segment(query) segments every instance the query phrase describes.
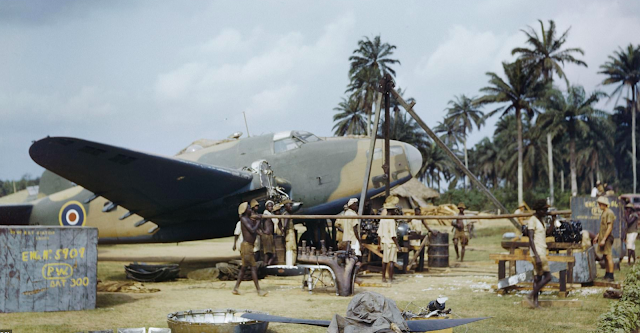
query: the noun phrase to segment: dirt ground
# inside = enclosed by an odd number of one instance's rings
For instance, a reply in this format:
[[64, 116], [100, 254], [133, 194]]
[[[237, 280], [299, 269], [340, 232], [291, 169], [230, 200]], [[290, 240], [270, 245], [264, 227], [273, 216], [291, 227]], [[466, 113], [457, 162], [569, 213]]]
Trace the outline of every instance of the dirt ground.
[[[488, 259], [490, 253], [504, 252], [499, 245], [502, 233], [509, 230], [509, 223], [505, 222], [477, 227], [478, 238], [472, 239], [463, 263], [456, 262], [454, 249], [450, 246], [450, 269], [433, 269], [419, 274], [396, 275], [397, 279], [390, 287], [356, 287], [356, 292], [375, 291], [395, 300], [401, 310], [407, 308], [426, 307], [429, 301], [442, 296], [448, 297], [447, 306], [453, 309], [454, 317], [490, 317], [490, 319], [456, 328], [454, 332], [562, 332], [583, 332], [593, 330], [600, 314], [608, 310], [612, 301], [602, 298], [603, 288], [581, 288], [571, 294], [566, 300], [578, 300], [584, 302], [581, 308], [558, 307], [533, 310], [523, 308], [520, 304], [526, 292], [498, 295], [491, 288], [497, 281], [497, 265]], [[207, 282], [182, 279], [171, 282], [146, 284], [162, 291], [148, 294], [98, 293], [96, 310], [74, 312], [28, 313], [0, 314], [0, 328], [11, 328], [15, 332], [73, 332], [124, 327], [167, 327], [166, 316], [172, 312], [193, 309], [221, 309], [228, 308], [260, 310], [276, 315], [315, 319], [330, 319], [335, 313], [344, 314], [351, 298], [335, 296], [333, 289], [320, 289], [311, 294], [301, 288], [301, 277], [268, 277], [259, 283], [270, 294], [264, 298], [258, 297], [252, 282], [243, 282], [240, 288], [241, 296], [231, 295], [233, 282]], [[100, 246], [98, 278], [104, 281], [125, 280], [123, 265], [136, 261], [166, 256], [185, 262], [223, 261], [235, 256], [231, 248], [232, 238], [206, 241], [172, 244]], [[270, 324], [268, 332], [325, 332], [321, 328], [282, 324]], [[366, 282], [379, 282], [381, 275], [368, 272], [360, 278]], [[616, 279], [621, 282], [629, 268], [624, 263], [621, 271], [616, 271]], [[545, 291], [540, 299], [558, 300], [557, 294]], [[445, 231], [451, 227], [438, 227]], [[599, 269], [598, 277], [605, 273]]]

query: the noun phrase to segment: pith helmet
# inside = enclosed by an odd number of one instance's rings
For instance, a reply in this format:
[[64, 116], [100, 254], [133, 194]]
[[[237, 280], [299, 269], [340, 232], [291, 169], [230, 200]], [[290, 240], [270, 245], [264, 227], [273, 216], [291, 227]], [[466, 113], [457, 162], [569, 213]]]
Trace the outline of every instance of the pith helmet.
[[393, 210], [397, 209], [396, 205], [390, 202], [388, 202], [383, 205], [384, 210], [385, 209], [395, 209]]
[[253, 209], [253, 207], [259, 206], [259, 204], [257, 200], [253, 199], [250, 201], [250, 205]]
[[548, 205], [546, 200], [544, 199], [539, 199], [541, 200], [537, 200], [533, 205], [532, 209], [535, 210], [540, 210], [549, 208], [549, 205]]
[[457, 207], [457, 208], [461, 209], [459, 208], [463, 209], [467, 209], [467, 208], [463, 202], [460, 202]]
[[634, 209], [635, 208], [634, 204], [630, 203], [629, 203], [625, 205], [626, 208], [630, 208]]
[[283, 206], [287, 204], [293, 204], [293, 201], [289, 199], [284, 200], [281, 204], [283, 205]]
[[243, 215], [246, 211], [248, 207], [248, 203], [246, 202], [244, 202], [239, 205], [238, 212], [239, 215]]
[[602, 196], [600, 197], [598, 197], [597, 202], [603, 204], [607, 206], [610, 206], [610, 202], [609, 201], [606, 197]]
[[527, 207], [526, 206], [526, 204], [523, 200], [523, 203], [522, 201], [518, 207], [519, 208]]

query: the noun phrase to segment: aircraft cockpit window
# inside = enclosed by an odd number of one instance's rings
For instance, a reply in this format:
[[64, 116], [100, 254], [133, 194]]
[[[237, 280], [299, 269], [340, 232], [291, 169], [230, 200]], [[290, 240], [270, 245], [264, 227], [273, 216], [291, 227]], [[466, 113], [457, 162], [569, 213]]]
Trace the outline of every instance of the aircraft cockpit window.
[[299, 148], [303, 143], [303, 142], [296, 138], [287, 138], [279, 140], [278, 140], [274, 142], [274, 151], [275, 153], [279, 153]]
[[[401, 146], [391, 146], [390, 149], [390, 156], [394, 156], [403, 154], [404, 152]], [[383, 149], [381, 148], [376, 148], [374, 151], [374, 160], [382, 159], [383, 157]], [[369, 152], [367, 149], [366, 155], [367, 157], [369, 156]]]
[[307, 143], [321, 141], [321, 139], [311, 133], [303, 131], [296, 131], [295, 133], [294, 131], [294, 136], [301, 139], [302, 140]]

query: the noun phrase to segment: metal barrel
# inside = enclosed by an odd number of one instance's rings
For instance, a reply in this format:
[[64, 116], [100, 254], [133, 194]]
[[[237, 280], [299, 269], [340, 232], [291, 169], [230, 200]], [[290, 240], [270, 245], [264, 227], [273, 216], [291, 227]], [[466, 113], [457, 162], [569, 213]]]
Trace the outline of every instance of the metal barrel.
[[429, 234], [428, 259], [428, 267], [449, 267], [449, 234], [441, 232], [437, 234]]

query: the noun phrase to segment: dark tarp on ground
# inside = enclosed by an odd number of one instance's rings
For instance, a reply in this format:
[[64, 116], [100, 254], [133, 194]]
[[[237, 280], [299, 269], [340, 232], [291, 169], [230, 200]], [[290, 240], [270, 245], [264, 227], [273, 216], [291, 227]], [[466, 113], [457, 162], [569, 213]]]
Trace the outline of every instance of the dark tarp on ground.
[[382, 295], [374, 292], [365, 292], [354, 296], [348, 306], [346, 317], [335, 314], [327, 331], [329, 333], [373, 333], [381, 331], [386, 331], [390, 332], [391, 323], [395, 323], [403, 332], [408, 332], [409, 330], [394, 300], [386, 298]]

